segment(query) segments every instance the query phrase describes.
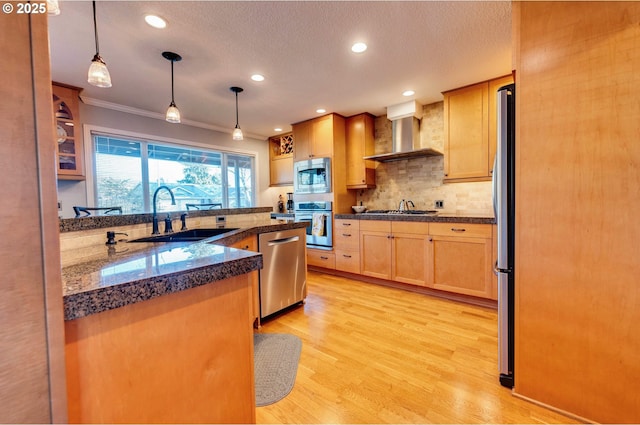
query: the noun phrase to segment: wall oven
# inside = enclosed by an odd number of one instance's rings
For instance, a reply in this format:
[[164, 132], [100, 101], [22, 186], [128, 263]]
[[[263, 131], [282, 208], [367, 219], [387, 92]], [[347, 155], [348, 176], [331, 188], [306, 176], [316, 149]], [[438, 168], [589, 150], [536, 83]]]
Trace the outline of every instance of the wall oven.
[[331, 192], [331, 158], [314, 158], [308, 160], [298, 161], [294, 163], [294, 194], [306, 194], [327, 193]]
[[332, 202], [328, 201], [314, 201], [312, 202], [296, 202], [295, 205], [294, 217], [296, 222], [307, 222], [306, 233], [306, 243], [309, 248], [332, 249]]

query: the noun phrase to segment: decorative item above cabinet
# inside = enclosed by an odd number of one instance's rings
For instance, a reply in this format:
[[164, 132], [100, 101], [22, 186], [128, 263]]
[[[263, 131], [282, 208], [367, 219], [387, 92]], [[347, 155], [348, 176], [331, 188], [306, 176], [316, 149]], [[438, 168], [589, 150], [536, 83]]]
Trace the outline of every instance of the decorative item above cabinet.
[[294, 141], [293, 132], [271, 137], [268, 140], [269, 146], [270, 168], [270, 186], [276, 186], [293, 185], [293, 157]]
[[85, 180], [84, 161], [84, 156], [82, 128], [79, 117], [79, 96], [82, 89], [76, 87], [52, 82], [54, 123], [55, 123], [54, 141], [56, 148], [57, 171], [58, 179], [65, 180]]

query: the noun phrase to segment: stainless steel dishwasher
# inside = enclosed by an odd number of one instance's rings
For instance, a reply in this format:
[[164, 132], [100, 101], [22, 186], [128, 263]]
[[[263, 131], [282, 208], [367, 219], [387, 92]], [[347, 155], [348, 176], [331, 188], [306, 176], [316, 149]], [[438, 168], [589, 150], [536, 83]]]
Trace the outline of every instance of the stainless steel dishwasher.
[[259, 234], [258, 240], [259, 244], [259, 250], [263, 257], [263, 267], [260, 271], [260, 317], [263, 318], [304, 300], [307, 294], [306, 281], [306, 233], [304, 228], [300, 228]]

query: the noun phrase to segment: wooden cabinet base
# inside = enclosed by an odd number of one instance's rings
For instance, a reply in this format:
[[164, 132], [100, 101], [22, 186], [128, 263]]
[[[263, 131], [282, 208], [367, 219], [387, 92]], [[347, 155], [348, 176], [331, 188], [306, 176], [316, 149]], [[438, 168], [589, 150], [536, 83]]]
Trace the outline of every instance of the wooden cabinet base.
[[69, 423], [255, 423], [255, 397], [253, 364], [252, 291], [248, 275], [242, 275], [142, 302], [65, 322]]

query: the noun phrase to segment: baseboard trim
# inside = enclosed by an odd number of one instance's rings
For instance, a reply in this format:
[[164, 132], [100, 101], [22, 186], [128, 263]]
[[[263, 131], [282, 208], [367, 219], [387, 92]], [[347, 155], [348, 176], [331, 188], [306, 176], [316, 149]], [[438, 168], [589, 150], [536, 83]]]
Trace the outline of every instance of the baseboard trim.
[[327, 274], [344, 277], [360, 281], [404, 290], [447, 300], [469, 304], [492, 309], [497, 309], [497, 300], [484, 299], [477, 297], [443, 291], [425, 287], [381, 279], [337, 270], [308, 265], [307, 269]]
[[596, 424], [600, 423], [580, 416], [562, 409], [553, 406], [528, 397], [518, 393], [514, 390], [512, 391], [512, 395], [517, 398], [521, 399], [536, 405], [577, 420], [578, 421], [584, 423]]

